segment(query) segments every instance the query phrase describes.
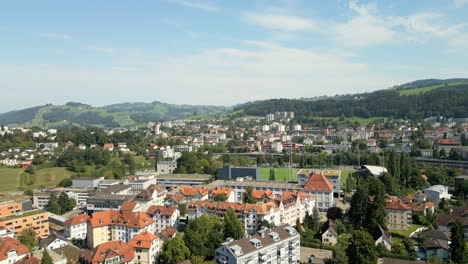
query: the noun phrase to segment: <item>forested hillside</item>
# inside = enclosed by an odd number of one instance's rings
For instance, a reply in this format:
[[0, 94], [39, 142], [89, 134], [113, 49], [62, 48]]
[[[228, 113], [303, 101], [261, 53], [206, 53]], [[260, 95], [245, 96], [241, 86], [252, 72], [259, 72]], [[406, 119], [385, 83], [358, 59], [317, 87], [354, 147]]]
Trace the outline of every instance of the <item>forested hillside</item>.
[[460, 84], [431, 90], [424, 93], [405, 95], [394, 89], [383, 90], [370, 93], [357, 95], [353, 98], [337, 99], [332, 98], [311, 102], [293, 99], [274, 99], [245, 104], [237, 107], [233, 110], [237, 111], [243, 109], [245, 114], [250, 115], [263, 115], [279, 111], [291, 111], [295, 112], [297, 116], [333, 117], [342, 116], [350, 117], [355, 116], [364, 118], [375, 117], [383, 117], [406, 118], [416, 119], [430, 116], [439, 115], [450, 117], [468, 117], [468, 84]]

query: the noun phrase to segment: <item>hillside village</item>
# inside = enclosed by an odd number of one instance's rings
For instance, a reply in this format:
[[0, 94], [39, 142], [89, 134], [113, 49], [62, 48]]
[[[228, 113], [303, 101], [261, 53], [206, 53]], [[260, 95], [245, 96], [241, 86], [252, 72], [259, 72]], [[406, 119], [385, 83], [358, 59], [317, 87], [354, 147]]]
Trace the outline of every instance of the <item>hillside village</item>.
[[[253, 116], [235, 117], [231, 119], [178, 120], [161, 122], [148, 122], [145, 127], [87, 128], [48, 129], [36, 127], [27, 128], [2, 126], [0, 130], [0, 177], [4, 183], [19, 182], [14, 188], [4, 191], [0, 198], [0, 263], [39, 263], [50, 257], [53, 263], [362, 263], [426, 263], [462, 263], [466, 258], [466, 242], [468, 238], [468, 118], [431, 117], [417, 122], [411, 120], [384, 118], [363, 123], [340, 120], [320, 124], [298, 123], [293, 112], [274, 112], [263, 117]], [[61, 168], [68, 173], [54, 183], [39, 175], [53, 168]], [[7, 178], [8, 171], [18, 171], [18, 176]]]

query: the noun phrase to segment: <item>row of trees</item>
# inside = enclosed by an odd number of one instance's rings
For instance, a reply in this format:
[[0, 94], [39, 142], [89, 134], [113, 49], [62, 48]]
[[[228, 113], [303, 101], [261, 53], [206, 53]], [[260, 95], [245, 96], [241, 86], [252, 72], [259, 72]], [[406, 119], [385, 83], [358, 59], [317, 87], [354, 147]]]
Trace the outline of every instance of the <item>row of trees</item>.
[[184, 237], [178, 234], [164, 243], [160, 257], [160, 262], [172, 264], [178, 263], [189, 258], [194, 263], [204, 263], [204, 261], [213, 259], [215, 251], [227, 238], [239, 239], [243, 237], [245, 233], [242, 222], [239, 220], [235, 211], [231, 209], [227, 211], [224, 220], [216, 216], [204, 215], [188, 222], [184, 232]]

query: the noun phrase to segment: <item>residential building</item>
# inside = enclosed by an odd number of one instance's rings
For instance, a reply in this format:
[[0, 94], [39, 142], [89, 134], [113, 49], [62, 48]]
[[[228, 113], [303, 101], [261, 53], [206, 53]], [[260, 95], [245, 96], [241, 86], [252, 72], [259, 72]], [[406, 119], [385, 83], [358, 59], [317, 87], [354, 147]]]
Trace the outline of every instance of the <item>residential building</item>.
[[28, 228], [32, 228], [36, 233], [36, 237], [40, 238], [49, 236], [49, 230], [48, 213], [43, 211], [37, 210], [32, 210], [30, 211], [26, 211], [12, 215], [6, 216], [0, 218], [0, 226], [3, 226], [12, 230], [14, 229], [15, 237], [18, 237], [23, 230]]
[[98, 264], [121, 263], [134, 264], [135, 249], [122, 241], [108, 241], [110, 242], [103, 243], [93, 248], [93, 250], [87, 250], [83, 251], [80, 255], [80, 263], [91, 264]]
[[435, 185], [431, 186], [425, 190], [424, 189], [424, 194], [428, 195], [427, 196], [427, 200], [431, 201], [435, 201], [443, 199], [449, 200], [451, 199], [451, 195], [448, 192], [448, 188], [447, 186], [439, 185]]
[[265, 120], [268, 122], [274, 121], [275, 117], [274, 114], [268, 114], [265, 116]]
[[418, 236], [423, 242], [418, 252], [418, 256], [422, 259], [427, 260], [434, 256], [438, 257], [440, 261], [449, 262], [450, 258], [450, 251], [449, 247], [450, 241], [450, 232], [444, 232], [437, 230], [427, 230], [418, 234]]
[[169, 227], [175, 228], [177, 229], [178, 227], [180, 214], [179, 210], [175, 207], [167, 206], [150, 206], [146, 212], [149, 217], [154, 220], [155, 224], [155, 233], [158, 233], [165, 229]]
[[337, 241], [339, 236], [337, 231], [336, 224], [331, 220], [329, 220], [328, 223], [328, 228], [322, 235], [322, 242], [323, 244], [332, 245], [332, 246], [337, 244]]
[[309, 169], [301, 169], [297, 174], [297, 180], [299, 184], [306, 184], [312, 174], [323, 174], [333, 186], [333, 193], [334, 197], [339, 197], [341, 189], [340, 180], [341, 174], [341, 170], [329, 170]]
[[232, 189], [230, 188], [229, 188], [218, 187], [213, 190], [212, 191], [210, 196], [213, 201], [218, 195], [224, 195], [226, 198], [225, 202], [235, 202], [235, 195]]
[[14, 238], [15, 235], [13, 231], [12, 230], [5, 227], [4, 226], [0, 226], [0, 237], [9, 237]]
[[175, 146], [174, 147], [175, 151], [182, 152], [192, 152], [193, 148], [191, 145], [177, 145]]
[[376, 246], [381, 245], [388, 251], [390, 252], [391, 250], [392, 244], [392, 240], [391, 235], [387, 232], [379, 225], [377, 230], [374, 231], [372, 235]]
[[29, 252], [29, 251], [28, 247], [22, 244], [17, 240], [13, 238], [7, 237], [0, 237], [0, 264], [9, 264], [14, 263], [19, 260], [26, 256]]
[[21, 202], [15, 201], [6, 201], [0, 203], [0, 217], [6, 216], [18, 213], [22, 211], [23, 207]]
[[127, 243], [135, 236], [143, 231], [154, 233], [154, 220], [153, 220], [143, 212], [134, 212], [110, 210], [109, 211], [105, 211], [93, 213], [91, 217], [87, 221], [87, 239], [88, 247], [93, 248], [98, 245], [111, 241], [121, 240]]
[[159, 174], [173, 174], [177, 167], [177, 161], [158, 161], [156, 165], [156, 172]]
[[451, 232], [451, 230], [453, 226], [457, 220], [461, 222], [463, 224], [465, 240], [468, 240], [468, 202], [466, 199], [463, 207], [454, 207], [452, 210], [451, 214], [439, 214], [437, 220], [437, 227], [439, 231], [446, 232]]
[[160, 248], [160, 241], [157, 235], [150, 233], [151, 232], [144, 231], [139, 234], [132, 239], [128, 244], [130, 247], [134, 248], [135, 254], [134, 260], [136, 263], [147, 264], [153, 264], [157, 262], [157, 258], [159, 254]]
[[205, 187], [201, 188], [197, 188], [192, 186], [187, 186], [183, 188], [179, 191], [187, 198], [187, 201], [200, 200], [207, 200], [208, 196], [208, 189]]
[[57, 235], [53, 234], [48, 237], [40, 240], [40, 246], [41, 248], [45, 248], [49, 250], [51, 250], [63, 247], [68, 245], [68, 242], [65, 240], [58, 237]]
[[237, 263], [249, 263], [253, 264], [260, 263], [276, 263], [280, 264], [293, 263], [299, 263], [300, 257], [300, 237], [298, 232], [293, 227], [285, 225], [266, 230], [264, 229], [257, 234], [235, 241], [229, 240], [220, 247], [216, 249], [215, 258], [217, 264], [226, 263], [232, 264]]
[[333, 186], [327, 178], [322, 174], [312, 174], [310, 178], [304, 186], [304, 191], [313, 196], [317, 198], [317, 206], [320, 210], [324, 211], [333, 206]]
[[150, 206], [157, 205], [163, 205], [167, 192], [166, 188], [163, 186], [158, 184], [154, 184], [152, 185], [151, 185], [146, 189], [142, 191], [135, 196], [134, 201], [138, 202], [142, 209], [142, 211], [146, 211]]
[[67, 239], [81, 239], [85, 240], [86, 239], [87, 231], [87, 221], [89, 218], [89, 216], [85, 214], [81, 214], [83, 215], [78, 215], [71, 218], [64, 223], [64, 234]]

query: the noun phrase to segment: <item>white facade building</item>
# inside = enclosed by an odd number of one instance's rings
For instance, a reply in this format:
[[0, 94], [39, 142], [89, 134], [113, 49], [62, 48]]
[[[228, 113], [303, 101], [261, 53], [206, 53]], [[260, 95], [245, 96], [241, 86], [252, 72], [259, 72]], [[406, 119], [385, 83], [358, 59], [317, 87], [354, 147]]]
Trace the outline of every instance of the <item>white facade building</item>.
[[299, 263], [300, 257], [300, 237], [298, 232], [291, 226], [280, 226], [275, 228], [266, 230], [267, 229], [260, 230], [258, 234], [242, 239], [234, 241], [230, 240], [225, 243], [220, 247], [216, 249], [215, 255], [216, 263], [219, 264], [224, 263], [228, 264], [247, 263], [251, 264], [264, 263], [276, 263], [280, 264]]

